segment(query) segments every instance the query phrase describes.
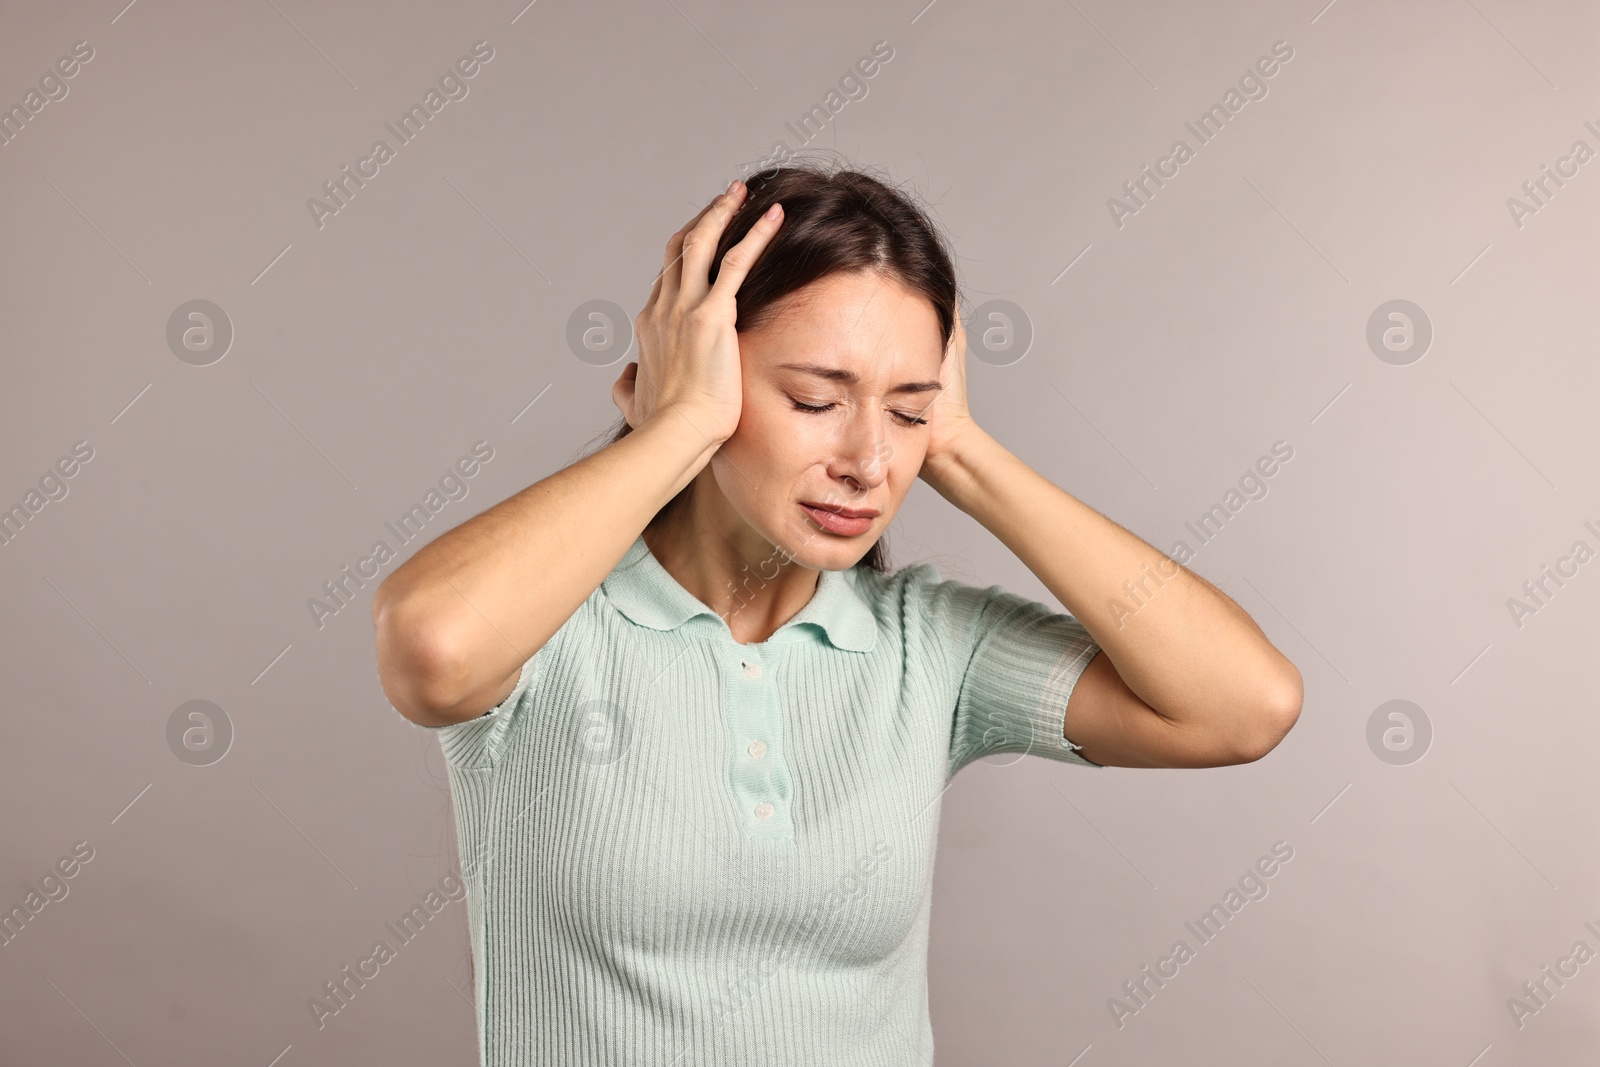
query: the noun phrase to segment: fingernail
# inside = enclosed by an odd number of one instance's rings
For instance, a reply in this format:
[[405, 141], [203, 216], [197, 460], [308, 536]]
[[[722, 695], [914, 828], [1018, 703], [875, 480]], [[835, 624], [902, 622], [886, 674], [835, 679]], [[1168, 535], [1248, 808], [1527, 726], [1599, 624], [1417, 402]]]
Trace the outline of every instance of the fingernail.
[[764, 217], [768, 219], [775, 219], [778, 217], [781, 207], [779, 203], [775, 203], [765, 212]]
[[725, 191], [728, 194], [732, 194], [739, 184], [739, 179], [734, 179], [730, 184]]

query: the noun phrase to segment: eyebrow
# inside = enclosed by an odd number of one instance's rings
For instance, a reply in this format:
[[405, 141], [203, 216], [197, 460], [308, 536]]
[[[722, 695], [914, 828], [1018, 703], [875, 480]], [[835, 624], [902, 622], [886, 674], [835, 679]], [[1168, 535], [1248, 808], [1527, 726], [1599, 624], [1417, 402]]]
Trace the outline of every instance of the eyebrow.
[[[785, 363], [778, 365], [778, 369], [804, 372], [827, 380], [841, 382], [848, 385], [858, 384], [860, 380], [859, 375], [846, 369], [806, 363]], [[942, 383], [935, 380], [930, 381], [902, 383], [889, 389], [887, 393], [891, 395], [900, 394], [938, 392], [943, 388]]]

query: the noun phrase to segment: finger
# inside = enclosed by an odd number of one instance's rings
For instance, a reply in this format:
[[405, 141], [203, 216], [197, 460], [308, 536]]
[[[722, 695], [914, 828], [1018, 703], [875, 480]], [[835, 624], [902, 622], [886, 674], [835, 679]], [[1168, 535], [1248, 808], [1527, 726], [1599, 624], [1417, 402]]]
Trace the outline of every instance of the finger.
[[678, 265], [681, 259], [683, 238], [688, 231], [710, 208], [712, 204], [708, 204], [687, 224], [668, 239], [663, 259], [663, 267], [654, 278], [647, 305], [658, 301], [664, 287], [668, 289], [675, 298], [679, 281]]
[[[757, 219], [745, 236], [724, 254], [719, 270], [719, 275], [710, 292], [719, 298], [732, 300], [749, 271], [769, 242], [781, 226], [784, 219], [781, 204], [774, 204], [770, 212]], [[774, 210], [777, 217], [771, 217]]]
[[614, 403], [629, 425], [633, 424], [632, 411], [637, 363], [630, 363], [612, 386], [612, 395]]
[[697, 306], [709, 292], [709, 268], [722, 235], [733, 215], [746, 200], [747, 188], [741, 184], [733, 193], [722, 195], [703, 216], [683, 237], [678, 294], [679, 304], [688, 307]]
[[962, 317], [962, 310], [959, 301], [954, 309], [952, 326], [946, 352], [958, 351], [964, 348], [965, 334], [964, 321]]
[[681, 281], [681, 266], [684, 238], [716, 205], [729, 194], [725, 193], [714, 198], [669, 239], [665, 250], [663, 270], [655, 277], [649, 299], [652, 303], [658, 300], [664, 287], [675, 301]]

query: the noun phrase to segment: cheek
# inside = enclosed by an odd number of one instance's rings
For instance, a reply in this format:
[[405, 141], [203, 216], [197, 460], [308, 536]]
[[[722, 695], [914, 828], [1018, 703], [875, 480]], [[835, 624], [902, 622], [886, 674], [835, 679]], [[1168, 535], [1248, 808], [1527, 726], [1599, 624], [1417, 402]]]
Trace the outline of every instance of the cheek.
[[728, 443], [739, 440], [739, 451], [766, 470], [780, 473], [804, 467], [826, 453], [827, 419], [795, 409], [786, 399], [767, 396], [755, 401], [747, 394], [737, 430]]
[[927, 440], [926, 433], [903, 437], [888, 460], [890, 482], [902, 496], [909, 491], [910, 486], [919, 476], [927, 451]]
[[781, 417], [770, 406], [754, 402], [747, 394], [735, 433], [722, 445], [722, 450], [742, 465], [746, 462], [762, 467], [769, 465], [777, 449], [776, 442], [781, 441], [785, 432]]
[[718, 450], [713, 459], [719, 470], [719, 482], [730, 499], [753, 501], [786, 494], [804, 467], [804, 457], [810, 454], [801, 433], [805, 427], [793, 425], [782, 410], [769, 407], [744, 407], [736, 431]]

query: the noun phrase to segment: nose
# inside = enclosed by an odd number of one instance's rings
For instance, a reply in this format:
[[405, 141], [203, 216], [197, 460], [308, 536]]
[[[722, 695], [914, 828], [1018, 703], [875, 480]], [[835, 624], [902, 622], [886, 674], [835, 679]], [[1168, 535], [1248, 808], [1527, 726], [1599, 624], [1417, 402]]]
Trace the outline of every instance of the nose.
[[855, 411], [841, 432], [838, 455], [830, 466], [830, 474], [853, 483], [857, 492], [878, 486], [886, 479], [889, 462], [892, 457], [892, 442], [886, 432], [882, 414], [870, 408]]

